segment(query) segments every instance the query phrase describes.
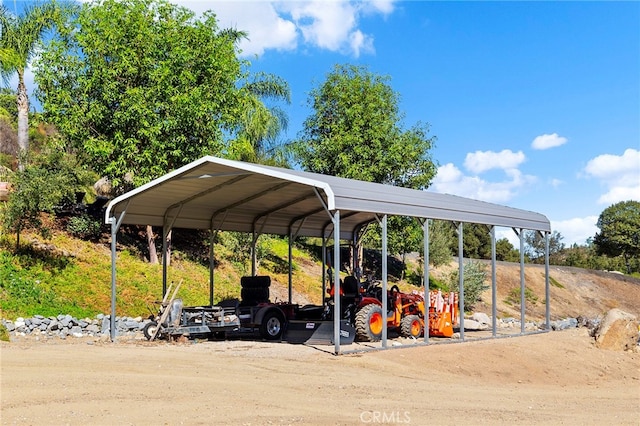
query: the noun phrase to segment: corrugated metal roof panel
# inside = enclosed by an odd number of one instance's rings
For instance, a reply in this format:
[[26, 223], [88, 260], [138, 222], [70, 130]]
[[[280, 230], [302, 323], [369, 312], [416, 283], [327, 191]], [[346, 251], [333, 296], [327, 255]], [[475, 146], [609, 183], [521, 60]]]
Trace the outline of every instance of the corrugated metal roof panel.
[[166, 222], [178, 228], [215, 229], [251, 232], [255, 224], [263, 233], [287, 234], [290, 226], [299, 231], [297, 235], [320, 236], [329, 228], [330, 218], [322, 206], [341, 211], [341, 236], [349, 239], [358, 225], [375, 219], [377, 214], [399, 215], [529, 229], [550, 232], [550, 223], [544, 215], [537, 213], [451, 195], [435, 193], [299, 171], [234, 161], [213, 157], [204, 157], [112, 200], [108, 205], [105, 220], [126, 210], [122, 223], [161, 226]]

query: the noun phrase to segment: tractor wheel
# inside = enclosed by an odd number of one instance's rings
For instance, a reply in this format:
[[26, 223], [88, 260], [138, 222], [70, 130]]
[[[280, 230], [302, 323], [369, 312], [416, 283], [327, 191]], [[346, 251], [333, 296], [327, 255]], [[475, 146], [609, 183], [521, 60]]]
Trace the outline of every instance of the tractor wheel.
[[282, 336], [284, 329], [285, 322], [282, 316], [279, 312], [273, 310], [266, 313], [263, 318], [260, 327], [260, 335], [266, 340], [279, 340]]
[[372, 303], [365, 306], [358, 310], [355, 316], [355, 320], [356, 338], [360, 341], [368, 341], [372, 342], [379, 341], [381, 338], [384, 325], [384, 317], [380, 306]]
[[151, 321], [145, 325], [143, 329], [143, 333], [145, 337], [147, 340], [151, 340], [154, 336], [155, 334], [155, 337], [159, 337], [159, 330], [157, 331], [155, 330], [159, 327], [158, 326], [157, 322], [153, 321]]
[[409, 315], [401, 319], [400, 330], [402, 337], [412, 337], [416, 338], [420, 336], [423, 330], [423, 326], [419, 316], [417, 315]]

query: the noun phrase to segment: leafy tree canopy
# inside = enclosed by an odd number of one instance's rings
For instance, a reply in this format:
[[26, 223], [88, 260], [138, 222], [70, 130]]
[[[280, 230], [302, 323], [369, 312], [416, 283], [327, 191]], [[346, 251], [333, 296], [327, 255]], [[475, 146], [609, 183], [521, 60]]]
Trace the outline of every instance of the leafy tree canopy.
[[20, 242], [20, 231], [28, 227], [32, 227], [40, 231], [43, 236], [48, 237], [49, 230], [42, 221], [42, 213], [54, 213], [55, 209], [74, 200], [76, 191], [83, 191], [93, 177], [79, 166], [73, 157], [65, 154], [52, 145], [39, 154], [34, 156], [31, 162], [22, 170], [17, 171], [12, 179], [12, 193], [2, 212], [2, 223], [7, 230], [16, 232], [18, 247]]
[[597, 222], [597, 226], [600, 230], [595, 236], [593, 242], [596, 247], [598, 254], [602, 254], [613, 257], [616, 256], [622, 256], [627, 264], [629, 270], [631, 260], [640, 257], [640, 202], [630, 200], [615, 204], [605, 209], [600, 215]]
[[257, 105], [255, 81], [248, 87], [243, 83], [248, 77], [248, 63], [237, 59], [237, 42], [246, 35], [240, 31], [219, 28], [214, 13], [206, 12], [198, 20], [191, 11], [162, 0], [104, 0], [84, 4], [72, 30], [61, 40], [52, 40], [37, 63], [36, 78], [39, 88], [38, 96], [48, 117], [69, 140], [77, 154], [97, 172], [111, 179], [115, 187], [123, 189], [128, 178], [131, 185], [137, 186], [204, 155], [224, 155], [229, 141], [239, 129], [254, 129], [241, 120], [249, 107]]
[[24, 168], [24, 161], [29, 150], [29, 122], [29, 100], [24, 78], [25, 70], [38, 51], [44, 34], [55, 25], [64, 21], [64, 17], [76, 10], [74, 4], [52, 0], [45, 3], [31, 5], [25, 8], [23, 14], [19, 16], [12, 14], [7, 7], [0, 4], [0, 77], [6, 82], [17, 73], [18, 83], [15, 99], [17, 114], [17, 142], [19, 149], [19, 168]]
[[[546, 245], [544, 236], [540, 232], [534, 231], [525, 231], [524, 235], [525, 245], [525, 255], [529, 257], [534, 263], [542, 263], [544, 260]], [[565, 247], [564, 243], [561, 242], [564, 237], [557, 231], [553, 231], [549, 236], [549, 255], [551, 259], [559, 253], [563, 251]]]
[[356, 179], [419, 189], [427, 188], [436, 172], [436, 167], [429, 154], [436, 137], [428, 137], [429, 125], [417, 124], [409, 130], [402, 130], [401, 125], [402, 116], [398, 109], [399, 97], [388, 84], [389, 78], [371, 73], [365, 67], [349, 65], [336, 65], [323, 83], [311, 91], [308, 101], [314, 112], [305, 120], [303, 129], [298, 139], [293, 145], [294, 158], [308, 171]]

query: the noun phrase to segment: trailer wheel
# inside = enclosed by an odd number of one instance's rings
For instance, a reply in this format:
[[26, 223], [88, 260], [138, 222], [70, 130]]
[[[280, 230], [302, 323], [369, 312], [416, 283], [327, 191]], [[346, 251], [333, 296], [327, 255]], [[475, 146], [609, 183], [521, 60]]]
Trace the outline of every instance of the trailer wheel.
[[417, 315], [409, 315], [401, 319], [400, 330], [402, 337], [412, 337], [416, 338], [420, 336], [423, 330], [423, 326], [419, 316]]
[[378, 341], [381, 339], [383, 327], [385, 326], [382, 309], [379, 305], [371, 303], [361, 308], [355, 315], [355, 320], [356, 338], [361, 341], [368, 341], [373, 342]]
[[[147, 340], [151, 340], [153, 336], [157, 333], [156, 330], [158, 326], [157, 322], [153, 321], [151, 321], [145, 325], [143, 329], [143, 333], [145, 337]], [[155, 336], [158, 337], [158, 335]]]
[[278, 340], [281, 338], [284, 331], [284, 326], [285, 324], [284, 319], [280, 313], [272, 310], [273, 311], [266, 312], [262, 320], [260, 327], [260, 333], [262, 337], [266, 340]]

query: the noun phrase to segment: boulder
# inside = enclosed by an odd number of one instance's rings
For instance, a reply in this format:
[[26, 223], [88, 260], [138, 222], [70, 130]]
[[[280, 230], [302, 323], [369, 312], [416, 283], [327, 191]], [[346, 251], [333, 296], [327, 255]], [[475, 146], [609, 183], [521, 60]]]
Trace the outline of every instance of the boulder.
[[637, 347], [639, 334], [639, 322], [635, 316], [619, 309], [611, 309], [607, 314], [594, 334], [595, 343], [598, 348], [621, 351], [628, 350], [633, 350]]
[[464, 322], [464, 329], [467, 330], [487, 330], [488, 326], [477, 321], [470, 319], [465, 319]]
[[575, 318], [567, 318], [567, 319], [555, 321], [551, 321], [550, 325], [552, 330], [563, 330], [573, 328], [577, 328], [578, 326], [578, 320]]
[[490, 318], [487, 314], [480, 312], [475, 312], [471, 317], [471, 319], [485, 325], [491, 325], [492, 323]]

